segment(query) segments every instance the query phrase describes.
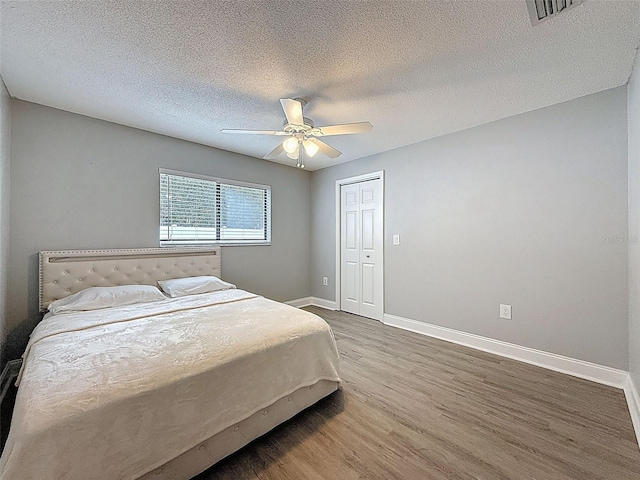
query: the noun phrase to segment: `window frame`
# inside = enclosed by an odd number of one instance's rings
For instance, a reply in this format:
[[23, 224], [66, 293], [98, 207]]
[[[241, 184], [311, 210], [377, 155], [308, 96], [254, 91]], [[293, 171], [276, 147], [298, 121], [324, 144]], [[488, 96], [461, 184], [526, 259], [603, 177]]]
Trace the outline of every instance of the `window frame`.
[[[159, 213], [158, 218], [159, 222], [158, 226], [159, 244], [162, 247], [181, 246], [204, 246], [208, 245], [223, 246], [267, 246], [271, 245], [271, 229], [272, 225], [271, 216], [271, 186], [268, 185], [217, 177], [206, 175], [163, 168], [158, 168], [158, 201]], [[161, 179], [163, 174], [216, 182], [218, 187], [216, 189], [219, 193], [221, 184], [259, 189], [266, 192], [264, 216], [266, 239], [241, 241], [235, 240], [180, 241], [164, 240], [159, 239], [162, 226], [161, 191]], [[220, 202], [216, 202], [216, 217], [217, 231], [216, 236], [220, 237]]]

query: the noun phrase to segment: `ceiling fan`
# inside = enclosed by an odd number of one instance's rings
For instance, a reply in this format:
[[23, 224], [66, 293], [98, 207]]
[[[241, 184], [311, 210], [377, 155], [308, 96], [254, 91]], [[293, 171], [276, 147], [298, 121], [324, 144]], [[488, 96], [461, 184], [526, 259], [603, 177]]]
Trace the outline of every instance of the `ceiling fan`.
[[262, 158], [267, 159], [273, 159], [285, 151], [289, 158], [297, 160], [297, 167], [304, 168], [304, 154], [312, 157], [319, 152], [331, 158], [337, 158], [342, 153], [316, 137], [351, 134], [368, 132], [374, 127], [368, 122], [363, 122], [319, 127], [315, 127], [314, 122], [310, 119], [303, 116], [303, 107], [307, 104], [304, 99], [298, 98], [294, 99], [279, 99], [286, 117], [281, 131], [265, 130], [222, 129], [222, 133], [253, 134], [283, 136], [288, 137], [271, 151]]

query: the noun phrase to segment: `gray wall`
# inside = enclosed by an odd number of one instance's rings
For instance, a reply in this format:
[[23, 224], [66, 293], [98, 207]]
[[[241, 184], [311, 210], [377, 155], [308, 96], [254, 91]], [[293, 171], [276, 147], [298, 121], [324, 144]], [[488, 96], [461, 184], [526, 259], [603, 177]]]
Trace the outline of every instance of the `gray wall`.
[[[6, 325], [8, 316], [7, 305], [7, 285], [8, 275], [7, 268], [9, 256], [9, 232], [10, 178], [10, 99], [2, 78], [0, 76], [0, 344], [4, 344], [6, 333]], [[1, 351], [0, 358], [4, 359], [3, 350]], [[4, 366], [4, 361], [1, 368]]]
[[638, 56], [628, 86], [628, 179], [629, 201], [629, 240], [628, 244], [629, 266], [629, 371], [636, 388], [640, 387], [640, 243], [640, 107], [640, 68]]
[[[273, 245], [269, 247], [227, 247], [223, 254], [224, 277], [240, 286], [282, 301], [311, 295], [333, 300], [335, 252], [334, 180], [376, 170], [386, 171], [385, 236], [385, 312], [627, 370], [628, 366], [628, 260], [626, 87], [622, 87], [309, 174], [298, 170], [21, 101], [12, 100], [11, 205], [8, 316], [10, 356], [18, 355], [38, 318], [36, 300], [38, 249], [157, 246], [158, 166], [269, 184], [273, 187]], [[498, 303], [513, 304], [513, 321], [498, 319]], [[403, 244], [393, 248], [390, 240], [393, 233], [400, 233]], [[322, 276], [329, 276], [329, 286], [322, 287]]]
[[[627, 132], [626, 87], [621, 87], [312, 173], [312, 295], [334, 300], [335, 231], [334, 180], [378, 170], [385, 170], [385, 312], [396, 315], [626, 370], [628, 366], [628, 345], [627, 164]], [[497, 318], [500, 302], [513, 305], [513, 321]], [[392, 246], [391, 235], [401, 234], [401, 246]], [[329, 276], [329, 286], [322, 287], [322, 276]]]
[[45, 249], [152, 247], [158, 245], [159, 193], [158, 167], [162, 167], [272, 185], [272, 246], [223, 247], [223, 277], [242, 288], [282, 301], [308, 296], [310, 288], [308, 247], [310, 240], [310, 173], [300, 170], [38, 105], [16, 100], [12, 100], [11, 217], [9, 275], [9, 345], [12, 356], [21, 354], [29, 333], [38, 320], [37, 303], [37, 251]]

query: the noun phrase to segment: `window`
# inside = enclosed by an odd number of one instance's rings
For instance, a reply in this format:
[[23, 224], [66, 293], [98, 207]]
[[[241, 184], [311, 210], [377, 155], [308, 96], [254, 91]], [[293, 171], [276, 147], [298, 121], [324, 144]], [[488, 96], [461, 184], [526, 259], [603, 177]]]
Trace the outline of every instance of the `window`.
[[271, 190], [268, 186], [215, 178], [163, 169], [159, 169], [160, 177], [160, 245], [206, 244], [259, 245], [270, 245], [270, 230]]

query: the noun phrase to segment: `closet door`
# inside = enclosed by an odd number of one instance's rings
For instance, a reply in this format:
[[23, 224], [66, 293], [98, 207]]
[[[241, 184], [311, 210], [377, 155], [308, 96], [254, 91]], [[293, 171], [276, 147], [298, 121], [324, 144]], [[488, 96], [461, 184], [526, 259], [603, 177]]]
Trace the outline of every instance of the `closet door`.
[[383, 256], [382, 179], [378, 179], [341, 186], [341, 310], [382, 321], [383, 312], [383, 272], [381, 267]]

